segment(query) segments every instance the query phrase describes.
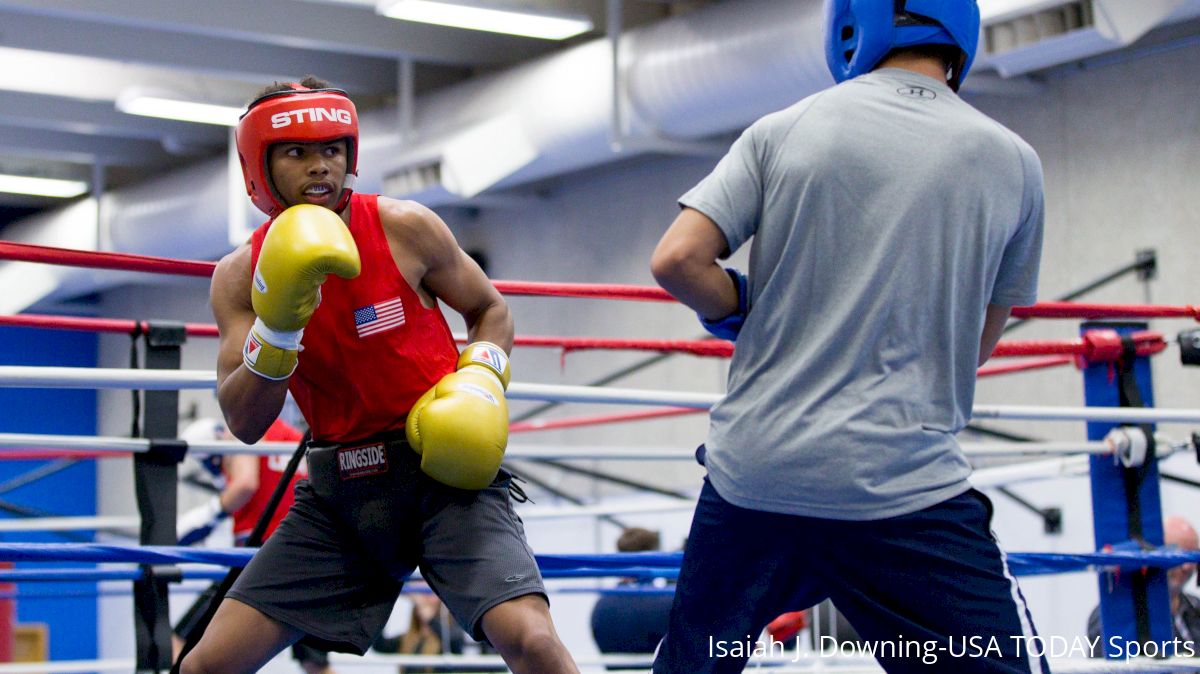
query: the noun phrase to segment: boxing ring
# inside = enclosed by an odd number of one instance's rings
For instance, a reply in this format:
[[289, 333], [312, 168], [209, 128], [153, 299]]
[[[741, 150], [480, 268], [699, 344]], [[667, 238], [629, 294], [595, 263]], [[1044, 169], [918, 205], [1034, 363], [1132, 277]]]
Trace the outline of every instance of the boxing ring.
[[[1162, 539], [1157, 462], [1178, 453], [1200, 455], [1196, 438], [1173, 438], [1154, 430], [1155, 423], [1200, 424], [1200, 409], [1154, 408], [1149, 383], [1149, 359], [1171, 347], [1164, 336], [1135, 324], [1085, 324], [1078, 340], [1003, 341], [992, 356], [1005, 360], [980, 369], [980, 378], [1072, 365], [1084, 371], [1086, 406], [978, 405], [972, 418], [1052, 422], [1088, 422], [1088, 439], [1076, 442], [996, 442], [962, 443], [967, 458], [1025, 459], [1017, 463], [978, 469], [970, 480], [979, 488], [1063, 477], [1090, 475], [1098, 550], [1078, 553], [1008, 553], [1014, 575], [1029, 576], [1085, 571], [1098, 573], [1115, 590], [1102, 600], [1106, 629], [1131, 641], [1169, 641], [1170, 622], [1161, 607], [1166, 596], [1165, 568], [1200, 561], [1200, 554], [1160, 549], [1146, 541]], [[218, 335], [213, 325], [44, 316], [1, 316], [0, 325], [119, 334], [147, 340], [145, 369], [0, 366], [0, 387], [144, 391], [146, 396], [144, 438], [0, 433], [0, 458], [100, 460], [107, 457], [133, 457], [140, 517], [67, 517], [1, 521], [0, 531], [74, 531], [139, 530], [139, 545], [84, 543], [44, 544], [0, 544], [0, 562], [105, 564], [106, 568], [0, 569], [0, 583], [131, 582], [137, 614], [137, 659], [0, 665], [0, 674], [22, 672], [149, 671], [163, 668], [161, 644], [171, 586], [182, 581], [224, 578], [226, 569], [245, 565], [253, 549], [202, 549], [174, 546], [177, 466], [188, 452], [211, 454], [292, 455], [296, 448], [292, 443], [185, 442], [177, 439], [179, 390], [211, 390], [217, 381], [214, 371], [179, 369], [179, 350], [188, 337], [210, 338]], [[513, 382], [507, 392], [510, 401], [639, 406], [649, 410], [547, 421], [513, 422], [512, 434], [701, 414], [721, 398], [718, 394], [591, 386], [572, 386]], [[537, 555], [539, 565], [548, 580], [612, 578], [671, 579], [678, 575], [681, 553], [630, 553], [606, 555]], [[211, 275], [213, 263], [65, 250], [0, 242], [0, 259], [203, 277]], [[556, 348], [562, 352], [609, 350], [683, 354], [703, 358], [729, 358], [734, 346], [718, 340], [651, 340], [517, 336], [518, 348]], [[597, 447], [556, 448], [511, 443], [505, 460], [550, 462], [566, 460], [693, 461], [693, 450], [670, 447], [623, 448]], [[1200, 318], [1200, 308], [1190, 306], [1108, 305], [1055, 302], [1015, 309], [1016, 318], [1085, 319]], [[655, 302], [675, 301], [657, 288], [496, 281], [503, 294]], [[1051, 659], [1054, 672], [1200, 672], [1200, 662], [1181, 658], [1084, 661]], [[803, 663], [790, 657], [752, 657], [749, 667], [798, 672], [881, 672], [870, 657], [810, 654]], [[677, 499], [654, 506], [577, 505], [565, 507], [521, 506], [524, 520], [611, 516], [624, 512], [691, 511], [695, 500]], [[503, 663], [491, 656], [370, 656], [361, 658], [333, 656], [337, 667], [372, 665], [495, 667]], [[579, 660], [580, 667], [649, 666], [649, 656], [611, 656]], [[563, 586], [550, 591], [604, 593], [606, 588]], [[4, 599], [35, 599], [38, 595], [13, 591]]]

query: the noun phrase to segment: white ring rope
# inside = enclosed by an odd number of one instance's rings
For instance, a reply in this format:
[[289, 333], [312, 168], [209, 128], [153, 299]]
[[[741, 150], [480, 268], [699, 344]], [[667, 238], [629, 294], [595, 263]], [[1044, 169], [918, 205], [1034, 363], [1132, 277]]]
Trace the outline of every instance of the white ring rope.
[[79, 517], [39, 517], [15, 519], [0, 519], [0, 533], [19, 532], [108, 530], [137, 530], [141, 522], [140, 517], [116, 516], [81, 516]]
[[[22, 366], [0, 366], [0, 386], [31, 388], [68, 388], [91, 389], [100, 388], [158, 390], [212, 389], [217, 381], [212, 371], [82, 368]], [[513, 383], [508, 389], [509, 400], [613, 404], [636, 404], [707, 409], [722, 398], [721, 394], [696, 393], [600, 387]], [[973, 409], [973, 418], [1051, 421], [1090, 421], [1114, 423], [1200, 423], [1200, 409], [1077, 407], [1049, 407], [1006, 405], [979, 405]]]
[[972, 458], [1040, 455], [1044, 456], [1059, 455], [1073, 455], [1086, 454], [1103, 455], [1112, 453], [1112, 448], [1102, 441], [1082, 442], [1039, 442], [1017, 443], [961, 443], [961, 447], [965, 455]]
[[510, 385], [506, 395], [509, 400], [579, 403], [617, 404], [638, 404], [642, 405], [680, 407], [702, 410], [707, 410], [723, 398], [723, 394], [707, 393], [693, 393], [673, 391], [660, 391], [624, 388], [515, 383]]
[[215, 371], [62, 367], [19, 366], [0, 366], [0, 386], [30, 388], [103, 389], [168, 390], [213, 389], [216, 385]]
[[[561, 448], [544, 445], [510, 445], [505, 454], [506, 458], [537, 460], [569, 459], [674, 460], [694, 460], [694, 450], [674, 447], [610, 447], [600, 446]], [[0, 459], [4, 449], [77, 451], [82, 450], [118, 453], [143, 453], [149, 451], [152, 442], [147, 439], [94, 436], [0, 433]], [[234, 441], [211, 441], [186, 444], [189, 451], [204, 454], [241, 455], [292, 455], [297, 445], [293, 442], [265, 442], [249, 445]]]
[[137, 453], [149, 451], [150, 441], [146, 439], [90, 436], [7, 433], [0, 433], [0, 449], [23, 449], [108, 452], [117, 453]]
[[1003, 486], [1019, 482], [1026, 482], [1065, 477], [1079, 476], [1088, 474], [1090, 469], [1090, 457], [1080, 456], [1042, 461], [1028, 462], [974, 471], [968, 479], [976, 488], [981, 489]]
[[975, 407], [972, 414], [974, 419], [995, 419], [1053, 421], [1084, 421], [1139, 424], [1146, 423], [1200, 423], [1200, 409], [1135, 408], [1103, 407], [1050, 407], [1007, 405], [981, 405]]
[[[526, 445], [509, 445], [504, 458], [534, 460], [694, 460], [694, 449], [669, 447], [620, 447], [590, 446], [562, 448], [545, 445], [530, 444]], [[151, 443], [149, 439], [91, 436], [0, 433], [0, 459], [4, 449], [77, 450], [122, 453], [141, 453], [149, 451]], [[965, 443], [961, 445], [965, 455], [973, 457], [1098, 454], [1111, 454], [1111, 448], [1103, 442], [1058, 442], [1032, 443]], [[248, 445], [235, 441], [213, 441], [187, 444], [188, 451], [205, 454], [240, 455], [291, 455], [297, 444], [289, 442], [266, 442]]]
[[127, 672], [134, 671], [136, 664], [133, 659], [110, 659], [106, 660], [81, 660], [10, 663], [0, 664], [0, 674], [45, 674], [49, 671], [57, 674], [108, 671], [120, 671]]

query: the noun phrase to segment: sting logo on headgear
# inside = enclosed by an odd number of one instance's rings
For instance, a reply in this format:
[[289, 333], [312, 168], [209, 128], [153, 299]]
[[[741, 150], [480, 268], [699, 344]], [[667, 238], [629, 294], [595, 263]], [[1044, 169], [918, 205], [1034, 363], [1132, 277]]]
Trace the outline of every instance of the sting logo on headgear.
[[316, 143], [345, 139], [347, 143], [347, 170], [341, 195], [334, 210], [339, 212], [348, 204], [357, 173], [358, 119], [354, 104], [341, 89], [311, 89], [292, 83], [289, 90], [267, 94], [252, 102], [241, 118], [236, 130], [236, 143], [248, 193], [255, 206], [273, 218], [286, 208], [270, 179], [267, 153], [272, 145], [283, 142]]
[[276, 129], [285, 127], [294, 124], [314, 123], [325, 120], [351, 125], [353, 121], [349, 111], [343, 109], [321, 108], [308, 108], [277, 113], [271, 116], [271, 126]]

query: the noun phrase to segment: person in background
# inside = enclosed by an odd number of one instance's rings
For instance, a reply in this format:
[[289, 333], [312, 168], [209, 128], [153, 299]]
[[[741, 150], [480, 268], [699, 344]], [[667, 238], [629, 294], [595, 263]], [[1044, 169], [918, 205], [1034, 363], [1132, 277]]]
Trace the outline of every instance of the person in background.
[[[412, 593], [407, 596], [413, 604], [408, 630], [398, 636], [388, 637], [381, 634], [372, 645], [372, 649], [383, 654], [438, 655], [445, 654], [461, 655], [468, 650], [469, 637], [457, 622], [450, 617], [444, 605], [434, 594]], [[504, 667], [493, 668], [476, 666], [440, 665], [424, 667], [398, 667], [398, 674], [429, 674], [455, 672], [507, 671]], [[486, 643], [471, 644], [478, 648], [479, 655], [496, 655], [495, 649]]]
[[[620, 581], [615, 592], [603, 594], [596, 602], [591, 617], [591, 626], [594, 639], [600, 652], [606, 654], [653, 654], [665, 633], [673, 595], [654, 585], [652, 580], [627, 578]], [[660, 533], [639, 527], [624, 529], [616, 543], [617, 551], [623, 553], [650, 552], [661, 550]], [[609, 666], [610, 670], [640, 668]]]
[[[289, 457], [285, 455], [256, 456], [248, 455], [229, 455], [218, 458], [224, 485], [219, 494], [181, 515], [177, 523], [178, 545], [195, 545], [203, 542], [223, 520], [232, 516], [234, 545], [243, 546], [260, 518], [283, 474]], [[202, 593], [173, 629], [172, 640], [175, 659], [208, 608], [216, 589], [216, 583]], [[292, 646], [292, 654], [307, 674], [335, 674], [328, 661], [328, 653], [318, 645], [301, 640]], [[200, 418], [191, 423], [180, 438], [193, 444], [235, 439], [222, 422], [209, 418]], [[296, 481], [307, 478], [307, 465], [302, 460], [269, 523], [263, 540], [270, 537], [291, 507]], [[282, 419], [277, 419], [264, 433], [263, 440], [269, 442], [299, 443], [305, 434]]]
[[[1192, 562], [1168, 569], [1167, 576], [1174, 636], [1182, 642], [1193, 644], [1193, 652], [1200, 657], [1200, 649], [1194, 645], [1200, 640], [1200, 597], [1184, 591], [1195, 576], [1197, 565]], [[1164, 546], [1188, 552], [1200, 551], [1200, 536], [1188, 520], [1180, 516], [1174, 515], [1164, 518]], [[1103, 628], [1100, 607], [1096, 606], [1088, 617], [1087, 632], [1089, 640], [1096, 640], [1097, 647], [1092, 652], [1092, 657], [1103, 657], [1106, 645], [1103, 641]], [[1178, 654], [1186, 655], [1181, 648]]]

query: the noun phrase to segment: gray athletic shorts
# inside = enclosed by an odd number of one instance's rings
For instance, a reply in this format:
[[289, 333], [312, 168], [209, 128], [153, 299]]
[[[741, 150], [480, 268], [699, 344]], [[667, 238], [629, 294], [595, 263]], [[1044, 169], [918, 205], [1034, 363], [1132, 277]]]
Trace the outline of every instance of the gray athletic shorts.
[[417, 568], [465, 630], [477, 640], [485, 640], [480, 621], [486, 612], [504, 601], [531, 594], [547, 595], [510, 494], [512, 476], [503, 470], [488, 488], [477, 492], [454, 489], [436, 482], [419, 470], [419, 457], [401, 438], [308, 448], [309, 480], [296, 483], [294, 505], [273, 535], [255, 555], [227, 595], [305, 633], [328, 650], [363, 654], [383, 629], [407, 575]]
[[[177, 637], [185, 641], [191, 639], [215, 597], [220, 583], [215, 581], [199, 595], [193, 604], [175, 626], [173, 632]], [[291, 648], [294, 659], [303, 664], [310, 664], [318, 669], [322, 669], [329, 666], [328, 652], [318, 644], [312, 644], [307, 637], [293, 644]]]

